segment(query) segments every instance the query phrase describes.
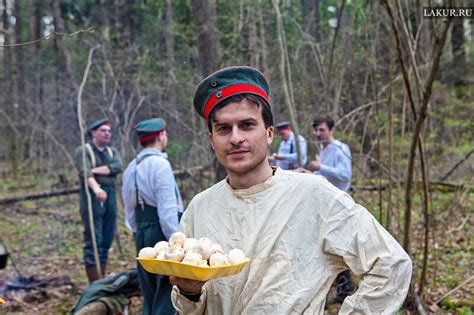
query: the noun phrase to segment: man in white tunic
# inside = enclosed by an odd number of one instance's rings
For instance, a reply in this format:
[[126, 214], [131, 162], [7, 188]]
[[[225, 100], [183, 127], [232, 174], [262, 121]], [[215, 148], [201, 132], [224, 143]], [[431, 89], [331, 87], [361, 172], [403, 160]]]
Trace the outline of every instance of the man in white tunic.
[[[138, 138], [143, 148], [139, 153], [136, 158], [131, 161], [124, 173], [123, 178], [122, 195], [125, 211], [125, 225], [134, 232], [137, 253], [142, 247], [152, 247], [159, 241], [167, 241], [172, 233], [176, 232], [178, 225], [178, 217], [183, 208], [181, 197], [169, 162], [165, 151], [168, 140], [165, 121], [159, 117], [139, 122], [136, 127]], [[144, 297], [143, 310], [143, 315], [171, 315], [175, 313], [170, 299], [171, 287], [168, 278], [148, 273], [138, 264], [138, 276], [142, 293]]]
[[[277, 153], [272, 155], [269, 159], [275, 166], [279, 167], [284, 170], [288, 170], [292, 169], [297, 168], [299, 164], [298, 159], [298, 153], [297, 153], [295, 136], [291, 128], [291, 125], [287, 120], [276, 125], [276, 133], [281, 139]], [[305, 139], [302, 135], [298, 136], [301, 159], [301, 166], [305, 165], [307, 161], [307, 143]]]
[[348, 194], [331, 185], [324, 177], [281, 170], [269, 166], [267, 150], [273, 139], [273, 120], [270, 106], [268, 82], [258, 70], [247, 67], [229, 67], [212, 74], [200, 82], [194, 95], [194, 105], [199, 114], [208, 121], [210, 142], [220, 163], [228, 170], [227, 178], [194, 197], [183, 216], [179, 229], [189, 237], [207, 237], [223, 245], [225, 251], [240, 247], [252, 261], [237, 275], [202, 282], [193, 280], [170, 277], [173, 287], [172, 300], [179, 314], [323, 314], [326, 295], [337, 274], [348, 268], [362, 278], [357, 291], [345, 300], [339, 312], [343, 314], [394, 314], [403, 303], [410, 283], [412, 266], [410, 258], [396, 241], [365, 208], [355, 203]]

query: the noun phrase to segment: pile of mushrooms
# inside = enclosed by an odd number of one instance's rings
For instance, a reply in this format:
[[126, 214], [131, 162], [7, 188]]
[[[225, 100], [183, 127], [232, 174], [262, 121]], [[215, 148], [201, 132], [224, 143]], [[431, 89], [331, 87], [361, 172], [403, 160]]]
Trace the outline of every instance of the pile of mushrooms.
[[154, 259], [174, 261], [202, 267], [212, 267], [223, 266], [241, 263], [245, 258], [244, 252], [240, 249], [234, 248], [227, 254], [225, 254], [221, 245], [217, 243], [213, 243], [209, 238], [203, 237], [199, 239], [193, 238], [187, 238], [185, 234], [181, 232], [176, 232], [170, 236], [169, 242], [163, 241], [158, 242], [154, 247], [147, 247], [140, 249], [138, 257], [141, 258]]

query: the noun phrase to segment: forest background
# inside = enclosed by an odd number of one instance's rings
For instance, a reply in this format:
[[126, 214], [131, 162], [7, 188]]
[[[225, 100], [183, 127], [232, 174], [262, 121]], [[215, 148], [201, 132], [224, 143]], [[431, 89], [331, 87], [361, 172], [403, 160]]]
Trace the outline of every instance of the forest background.
[[[82, 265], [81, 228], [77, 194], [69, 194], [78, 184], [72, 156], [81, 139], [78, 114], [84, 119], [84, 126], [99, 118], [107, 117], [113, 121], [113, 143], [126, 163], [140, 150], [132, 129], [139, 120], [160, 116], [167, 120], [170, 137], [168, 152], [186, 202], [215, 181], [215, 169], [204, 123], [194, 112], [192, 98], [195, 87], [201, 78], [223, 66], [246, 65], [259, 68], [269, 80], [275, 121], [291, 120], [295, 130], [309, 141], [310, 159], [318, 152], [311, 124], [317, 114], [331, 114], [337, 122], [336, 137], [350, 145], [353, 157], [352, 197], [369, 209], [409, 252], [414, 262], [412, 288], [403, 312], [472, 314], [473, 306], [473, 157], [473, 66], [474, 62], [473, 19], [423, 19], [423, 7], [430, 5], [453, 6], [453, 2], [394, 0], [374, 1], [298, 0], [173, 0], [0, 0], [0, 164], [2, 183], [0, 187], [0, 236], [22, 273], [55, 280], [58, 288], [14, 293], [0, 307], [0, 313], [66, 313], [75, 303], [86, 283]], [[133, 241], [120, 218], [121, 247], [112, 249], [112, 271], [121, 271], [134, 265]], [[61, 196], [15, 202], [10, 199], [45, 191], [64, 191]], [[0, 280], [17, 275], [11, 263], [0, 274]], [[470, 1], [455, 1], [456, 6], [467, 6]], [[277, 138], [270, 151], [275, 152], [278, 144]]]

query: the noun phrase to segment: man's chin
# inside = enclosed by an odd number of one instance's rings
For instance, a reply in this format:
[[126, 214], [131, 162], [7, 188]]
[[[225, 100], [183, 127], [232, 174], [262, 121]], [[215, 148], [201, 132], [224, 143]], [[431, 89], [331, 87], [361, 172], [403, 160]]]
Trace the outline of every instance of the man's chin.
[[252, 170], [255, 166], [248, 164], [248, 162], [242, 161], [231, 161], [233, 162], [221, 163], [228, 171], [233, 173], [240, 174], [246, 173]]

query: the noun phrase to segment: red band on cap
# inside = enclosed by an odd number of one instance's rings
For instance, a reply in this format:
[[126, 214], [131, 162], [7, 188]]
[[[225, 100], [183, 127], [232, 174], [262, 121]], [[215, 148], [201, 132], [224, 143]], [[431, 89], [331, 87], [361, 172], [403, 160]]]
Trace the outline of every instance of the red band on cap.
[[275, 128], [278, 130], [282, 130], [291, 129], [290, 125], [283, 125], [285, 126], [277, 127]]
[[[205, 105], [204, 110], [204, 118], [207, 119], [210, 112], [215, 105], [221, 100], [228, 97], [236, 94], [247, 93], [256, 94], [260, 96], [266, 100], [269, 105], [270, 101], [268, 96], [264, 90], [254, 85], [248, 84], [236, 84], [222, 89], [214, 94], [210, 98]], [[220, 97], [215, 96], [220, 92]]]
[[141, 143], [151, 140], [157, 136], [158, 136], [158, 134], [164, 130], [164, 129], [165, 128], [161, 129], [152, 133], [152, 134], [142, 137], [139, 138], [139, 140]]

